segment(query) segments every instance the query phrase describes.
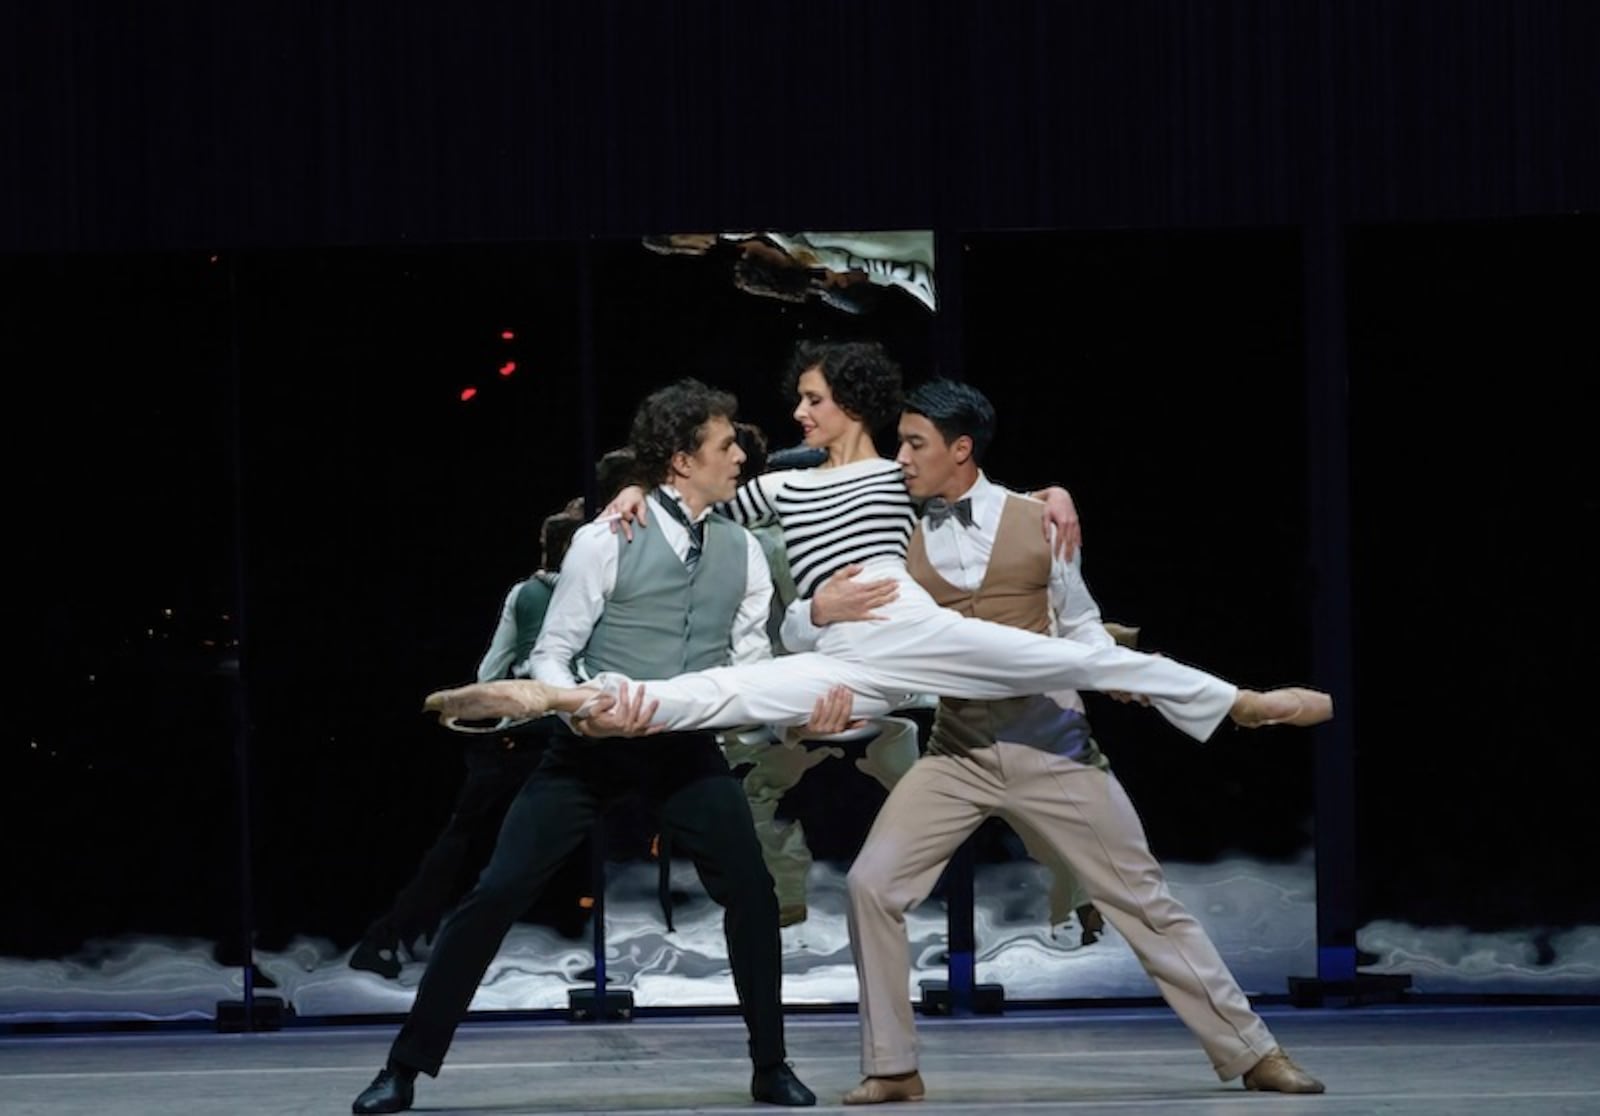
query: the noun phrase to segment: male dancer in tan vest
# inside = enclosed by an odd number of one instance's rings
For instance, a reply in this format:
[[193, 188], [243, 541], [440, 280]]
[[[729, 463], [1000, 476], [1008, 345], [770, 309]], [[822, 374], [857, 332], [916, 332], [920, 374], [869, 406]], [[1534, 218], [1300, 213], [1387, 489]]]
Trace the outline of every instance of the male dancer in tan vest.
[[[1323, 1085], [1292, 1063], [1252, 1008], [1201, 926], [1170, 894], [1130, 799], [1099, 756], [1075, 692], [989, 702], [944, 700], [939, 708], [929, 751], [892, 790], [849, 874], [850, 934], [859, 979], [863, 1082], [844, 1096], [846, 1105], [922, 1099], [911, 1003], [905, 913], [923, 900], [958, 847], [991, 813], [1050, 848], [1076, 872], [1094, 903], [1123, 936], [1170, 1005], [1200, 1041], [1220, 1079], [1242, 1078], [1249, 1089], [1285, 1092], [1323, 1092]], [[909, 571], [942, 605], [984, 619], [1091, 643], [1112, 642], [1074, 562], [1056, 557], [1039, 533], [1037, 505], [986, 480], [978, 463], [993, 434], [994, 410], [982, 393], [965, 384], [937, 380], [911, 393], [899, 426], [901, 464], [913, 497], [927, 500], [925, 519], [910, 542]], [[818, 591], [809, 614], [813, 623], [867, 618], [870, 588], [837, 578]], [[805, 616], [792, 615], [785, 640], [805, 641]]]

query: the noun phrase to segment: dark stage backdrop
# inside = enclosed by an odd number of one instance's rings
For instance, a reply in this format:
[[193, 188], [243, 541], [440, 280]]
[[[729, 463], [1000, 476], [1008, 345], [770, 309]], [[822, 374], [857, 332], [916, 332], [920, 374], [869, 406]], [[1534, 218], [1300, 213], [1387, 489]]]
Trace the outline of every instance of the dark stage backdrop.
[[244, 571], [254, 763], [252, 791], [259, 918], [263, 944], [279, 946], [297, 933], [349, 940], [388, 903], [448, 816], [452, 789], [462, 778], [462, 741], [420, 716], [421, 698], [432, 689], [471, 680], [492, 635], [507, 589], [539, 566], [539, 522], [585, 491], [576, 254], [567, 244], [529, 246], [245, 253], [229, 263], [236, 276], [246, 561]]
[[1551, 927], [1600, 921], [1600, 871], [1583, 853], [1594, 808], [1594, 781], [1580, 770], [1597, 737], [1580, 708], [1597, 664], [1593, 638], [1600, 620], [1600, 472], [1595, 465], [1590, 384], [1600, 366], [1600, 340], [1592, 326], [1600, 220], [1357, 227], [1350, 236], [1353, 548], [1357, 612], [1356, 679], [1364, 714], [1357, 742], [1363, 908], [1369, 918], [1404, 916], [1422, 925], [1461, 922], [1479, 930], [1544, 923]]
[[0, 921], [0, 952], [49, 959], [128, 931], [229, 941], [239, 933], [241, 828], [234, 808], [236, 696], [239, 673], [229, 296], [226, 274], [204, 256], [177, 254], [4, 260], [6, 367], [11, 375], [14, 524], [17, 713], [7, 730], [0, 779], [6, 839], [20, 854], [7, 859], [6, 914]]
[[[1302, 254], [1294, 229], [1178, 233], [1142, 231], [969, 234], [965, 241], [964, 376], [993, 394], [1000, 420], [988, 467], [994, 477], [1027, 487], [1060, 481], [1077, 493], [1085, 534], [1084, 574], [1107, 618], [1141, 627], [1141, 645], [1254, 687], [1304, 683], [1311, 675], [1306, 486]], [[1313, 793], [1311, 741], [1225, 729], [1201, 747], [1146, 713], [1094, 696], [1091, 709], [1101, 742], [1141, 810], [1158, 857], [1205, 863], [1233, 851], [1268, 860], [1292, 858], [1309, 846]]]
[[979, 0], [625, 2], [438, 5], [419, 0], [359, 0], [338, 6], [171, 3], [152, 9], [89, 1], [12, 7], [0, 43], [9, 109], [0, 128], [0, 246], [45, 251], [255, 244], [454, 242], [737, 228], [1059, 228], [1413, 220], [1572, 212], [1600, 199], [1600, 103], [1592, 76], [1600, 13], [1585, 0], [1333, 0], [1069, 4], [1038, 0], [996, 6]]

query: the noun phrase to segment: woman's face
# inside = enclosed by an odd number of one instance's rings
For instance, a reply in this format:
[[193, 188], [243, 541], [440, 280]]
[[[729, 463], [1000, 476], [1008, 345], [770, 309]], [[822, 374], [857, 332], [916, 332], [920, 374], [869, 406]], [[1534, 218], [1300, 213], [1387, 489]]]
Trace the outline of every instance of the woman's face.
[[814, 366], [803, 373], [797, 381], [798, 401], [793, 416], [802, 429], [804, 445], [823, 449], [862, 427], [862, 423], [842, 409], [834, 402], [829, 385], [819, 366]]

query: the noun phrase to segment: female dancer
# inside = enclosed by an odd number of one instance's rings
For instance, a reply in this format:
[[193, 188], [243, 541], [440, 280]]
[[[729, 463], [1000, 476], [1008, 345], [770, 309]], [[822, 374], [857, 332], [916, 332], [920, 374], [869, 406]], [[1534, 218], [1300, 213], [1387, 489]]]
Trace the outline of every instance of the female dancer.
[[[807, 445], [826, 449], [829, 459], [819, 467], [765, 474], [745, 481], [724, 511], [742, 523], [779, 521], [798, 591], [806, 599], [835, 571], [859, 563], [865, 579], [893, 579], [899, 596], [878, 610], [881, 619], [834, 623], [822, 629], [816, 651], [687, 674], [647, 684], [653, 724], [674, 731], [743, 725], [804, 723], [832, 686], [844, 685], [853, 692], [855, 717], [880, 717], [921, 693], [972, 699], [993, 699], [1069, 689], [1139, 694], [1180, 730], [1203, 741], [1228, 717], [1247, 727], [1280, 723], [1309, 726], [1332, 718], [1332, 702], [1325, 692], [1295, 688], [1255, 693], [1169, 659], [1115, 647], [1094, 648], [960, 615], [937, 605], [907, 572], [905, 558], [916, 515], [897, 464], [878, 455], [871, 432], [899, 415], [901, 372], [877, 343], [802, 344], [791, 368], [798, 400], [795, 413]], [[604, 672], [581, 686], [560, 686], [543, 679], [490, 682], [434, 693], [424, 706], [448, 720], [566, 712], [581, 720], [600, 694], [621, 695], [636, 682]]]

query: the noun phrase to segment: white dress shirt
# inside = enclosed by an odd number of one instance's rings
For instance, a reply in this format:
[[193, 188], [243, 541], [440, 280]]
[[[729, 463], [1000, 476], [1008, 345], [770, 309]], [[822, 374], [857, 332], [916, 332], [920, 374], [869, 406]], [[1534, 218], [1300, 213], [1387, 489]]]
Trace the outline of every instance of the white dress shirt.
[[[574, 674], [574, 662], [586, 646], [615, 586], [618, 566], [618, 539], [611, 528], [616, 516], [603, 517], [579, 529], [572, 539], [540, 636], [531, 656], [533, 675], [540, 680], [558, 686], [571, 686], [583, 681]], [[731, 633], [729, 663], [735, 664], [771, 658], [771, 647], [766, 631], [772, 593], [769, 569], [759, 542], [749, 531], [730, 523], [743, 536], [747, 552], [747, 580]], [[680, 560], [687, 556], [690, 541], [687, 529], [660, 507], [649, 508], [649, 525], [634, 524], [634, 530], [659, 530]], [[650, 493], [650, 500], [678, 499], [678, 492], [667, 484]], [[696, 523], [709, 513], [703, 510]]]
[[[962, 497], [971, 501], [973, 524], [968, 528], [952, 515], [935, 528], [924, 519], [922, 529], [927, 558], [935, 571], [952, 585], [971, 593], [981, 586], [989, 565], [1006, 496], [1017, 495], [991, 482], [981, 472], [976, 482]], [[1054, 556], [1049, 588], [1049, 602], [1055, 635], [1093, 646], [1109, 646], [1115, 642], [1103, 626], [1099, 607], [1087, 589], [1081, 574], [1082, 550], [1080, 546], [1070, 561]], [[786, 647], [798, 651], [813, 649], [821, 629], [810, 620], [810, 600], [799, 600], [790, 605], [781, 634]], [[1040, 503], [1041, 524], [1044, 514]]]
[[480, 683], [509, 677], [514, 664], [517, 629], [515, 614], [515, 606], [518, 595], [525, 582], [520, 581], [512, 585], [505, 598], [498, 623], [489, 648], [481, 660], [477, 670], [476, 680]]

